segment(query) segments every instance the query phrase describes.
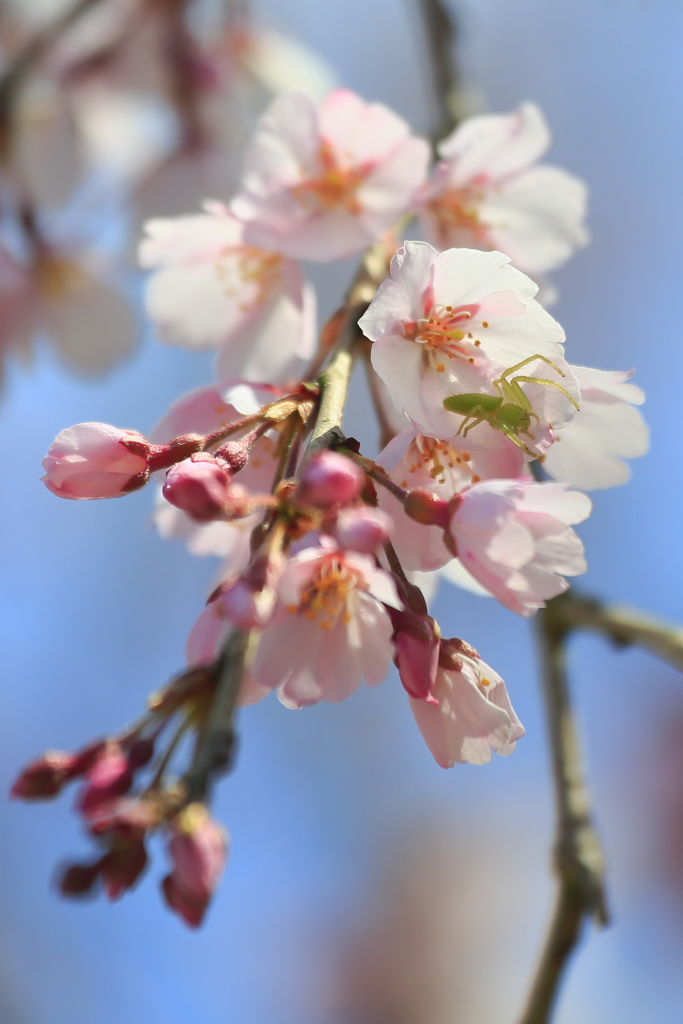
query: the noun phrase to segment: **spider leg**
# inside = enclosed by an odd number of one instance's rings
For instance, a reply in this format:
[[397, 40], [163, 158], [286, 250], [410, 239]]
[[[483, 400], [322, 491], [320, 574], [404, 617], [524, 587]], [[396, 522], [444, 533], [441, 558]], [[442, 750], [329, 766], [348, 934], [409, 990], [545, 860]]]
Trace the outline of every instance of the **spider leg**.
[[516, 434], [512, 433], [509, 429], [501, 428], [504, 434], [516, 445], [532, 458], [540, 460], [541, 457], [531, 450]]
[[[469, 424], [465, 430], [462, 433], [463, 438], [466, 437], [470, 430], [482, 422], [486, 420], [486, 415], [482, 415], [476, 418], [475, 418], [473, 422]], [[473, 410], [473, 415], [476, 415], [476, 410]], [[478, 407], [479, 409], [482, 407]]]
[[526, 379], [517, 377], [506, 383], [509, 390], [510, 399], [513, 404], [522, 408], [528, 413], [532, 413], [532, 406], [530, 401], [517, 382], [519, 379]]
[[541, 360], [556, 370], [560, 376], [564, 377], [565, 375], [559, 368], [559, 367], [548, 358], [540, 354], [536, 354], [525, 359], [506, 370], [501, 376], [503, 378], [528, 364], [537, 360]]
[[[570, 401], [577, 411], [579, 411], [579, 405], [566, 389], [557, 382], [545, 379], [525, 376], [517, 376], [512, 383], [515, 384], [519, 381], [544, 385], [554, 387], [564, 394], [566, 398]], [[519, 390], [521, 391], [521, 386]]]

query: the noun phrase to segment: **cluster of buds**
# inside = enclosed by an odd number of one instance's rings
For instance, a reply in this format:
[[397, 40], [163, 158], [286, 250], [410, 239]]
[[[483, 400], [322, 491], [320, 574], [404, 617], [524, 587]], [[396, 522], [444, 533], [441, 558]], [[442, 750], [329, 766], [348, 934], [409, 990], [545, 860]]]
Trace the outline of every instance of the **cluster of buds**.
[[[122, 736], [96, 741], [76, 753], [49, 751], [25, 767], [12, 786], [11, 797], [27, 801], [56, 798], [70, 782], [81, 782], [74, 804], [87, 833], [99, 848], [98, 855], [89, 861], [70, 863], [61, 870], [56, 884], [64, 896], [81, 897], [91, 894], [99, 883], [109, 899], [114, 901], [136, 886], [148, 864], [147, 839], [159, 829], [165, 831], [173, 871], [162, 881], [162, 890], [170, 907], [194, 928], [201, 923], [227, 858], [227, 838], [200, 801], [190, 802], [186, 784], [165, 777], [164, 772], [191, 715], [201, 722], [215, 683], [215, 671], [185, 673], [152, 700], [149, 713], [135, 730]], [[160, 737], [178, 711], [182, 717], [177, 733], [160, 752]], [[153, 775], [145, 785], [141, 775], [150, 767]]]

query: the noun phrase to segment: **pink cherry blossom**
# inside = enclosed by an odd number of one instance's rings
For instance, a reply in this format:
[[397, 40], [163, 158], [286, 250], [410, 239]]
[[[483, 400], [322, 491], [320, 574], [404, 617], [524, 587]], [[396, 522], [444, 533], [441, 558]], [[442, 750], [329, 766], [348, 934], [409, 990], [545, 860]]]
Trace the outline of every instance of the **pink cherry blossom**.
[[591, 510], [590, 498], [577, 491], [568, 491], [567, 485], [553, 482], [537, 483], [521, 479], [482, 481], [463, 491], [452, 515], [450, 533], [456, 545], [458, 557], [467, 570], [506, 607], [522, 615], [530, 616], [549, 599], [569, 588], [564, 575], [572, 576], [582, 574], [586, 569], [582, 542], [570, 526], [586, 519]]
[[439, 248], [466, 247], [504, 252], [520, 270], [535, 275], [557, 268], [568, 259], [576, 248], [586, 244], [588, 237], [583, 223], [586, 205], [586, 188], [583, 182], [561, 169], [535, 163], [550, 145], [550, 133], [541, 111], [534, 104], [525, 103], [510, 115], [483, 115], [467, 119], [437, 147], [441, 160], [424, 195], [421, 217], [428, 238]]
[[197, 927], [201, 924], [211, 898], [225, 866], [228, 850], [227, 836], [224, 830], [213, 821], [205, 807], [197, 802], [186, 807], [173, 822], [168, 848], [173, 865], [171, 873], [163, 879], [162, 888], [168, 904], [192, 927]]
[[[236, 628], [245, 628], [245, 622], [234, 621], [238, 616], [231, 616], [232, 609], [230, 601], [225, 601], [224, 596], [220, 594], [206, 605], [195, 622], [188, 636], [186, 647], [186, 661], [190, 668], [211, 664], [217, 659]], [[248, 670], [243, 677], [237, 702], [239, 706], [247, 706], [258, 702], [268, 695], [270, 688], [259, 683]], [[240, 581], [231, 581], [234, 586], [239, 586]], [[264, 621], [254, 624], [262, 625]]]
[[[378, 458], [378, 462], [398, 485], [405, 489], [425, 488], [447, 502], [466, 487], [481, 480], [500, 478], [515, 478], [521, 475], [524, 463], [524, 456], [521, 450], [507, 440], [502, 447], [492, 450], [470, 450], [460, 437], [442, 440], [420, 434], [413, 428], [408, 428], [391, 441]], [[407, 516], [400, 502], [385, 487], [377, 487], [380, 508], [389, 513], [395, 524], [393, 543], [404, 568], [410, 571], [430, 571], [441, 567], [453, 557], [443, 542], [443, 531], [437, 526], [424, 525]]]
[[503, 680], [492, 668], [478, 658], [460, 654], [454, 662], [455, 667], [451, 669], [439, 667], [433, 692], [436, 703], [410, 698], [410, 704], [416, 723], [436, 762], [443, 768], [451, 768], [457, 763], [485, 764], [491, 760], [492, 752], [507, 756], [514, 751], [517, 739], [521, 738], [525, 731], [511, 705]]
[[147, 443], [139, 433], [96, 422], [86, 422], [64, 429], [56, 438], [42, 464], [46, 472], [42, 480], [51, 492], [61, 497], [76, 500], [101, 499], [121, 496], [145, 483], [148, 476], [148, 462], [144, 456], [129, 451], [122, 442], [125, 438], [143, 445]]
[[311, 98], [296, 92], [279, 97], [262, 116], [245, 158], [242, 189], [230, 205], [234, 215], [245, 222], [245, 242], [297, 258], [325, 261], [354, 255], [381, 237], [410, 206], [425, 177], [430, 153], [426, 141], [411, 136], [408, 124], [380, 103], [367, 103], [350, 91], [337, 89], [317, 109]]
[[[387, 387], [398, 410], [403, 411], [426, 433], [438, 437], [452, 437], [463, 425], [463, 417], [443, 409], [444, 398], [463, 393], [499, 394], [493, 382], [516, 364], [530, 360], [518, 373], [559, 381], [577, 403], [579, 396], [578, 387], [563, 357], [564, 330], [533, 300], [538, 288], [530, 279], [512, 267], [509, 258], [497, 252], [481, 252], [469, 249], [452, 249], [439, 253], [425, 242], [407, 242], [391, 260], [391, 278], [384, 282], [358, 325], [372, 342], [372, 365]], [[523, 390], [531, 389], [533, 410], [543, 425], [558, 429], [569, 423], [576, 409], [557, 387], [524, 383]], [[542, 436], [546, 448], [549, 439]]]
[[581, 409], [568, 426], [556, 433], [555, 442], [547, 453], [543, 468], [554, 478], [587, 490], [606, 488], [626, 483], [630, 476], [630, 469], [621, 459], [643, 456], [648, 450], [649, 432], [641, 414], [632, 406], [642, 404], [645, 397], [640, 388], [627, 382], [634, 372], [604, 371], [592, 368], [571, 366], [581, 389]]
[[349, 697], [364, 679], [370, 687], [379, 684], [387, 673], [392, 657], [392, 623], [384, 606], [401, 607], [392, 578], [375, 565], [374, 559], [359, 553], [339, 550], [327, 537], [321, 546], [304, 548], [290, 558], [278, 583], [279, 607], [272, 622], [263, 632], [253, 666], [253, 674], [262, 685], [279, 689], [282, 702], [296, 708], [326, 700], [337, 702]]
[[300, 378], [314, 352], [316, 340], [316, 308], [314, 291], [304, 278], [296, 261], [245, 243], [242, 224], [219, 203], [207, 203], [204, 214], [147, 222], [147, 237], [140, 246], [140, 265], [154, 270], [147, 287], [147, 312], [158, 325], [163, 340], [193, 348], [218, 348], [217, 371], [221, 378], [240, 377], [254, 381], [284, 382]]

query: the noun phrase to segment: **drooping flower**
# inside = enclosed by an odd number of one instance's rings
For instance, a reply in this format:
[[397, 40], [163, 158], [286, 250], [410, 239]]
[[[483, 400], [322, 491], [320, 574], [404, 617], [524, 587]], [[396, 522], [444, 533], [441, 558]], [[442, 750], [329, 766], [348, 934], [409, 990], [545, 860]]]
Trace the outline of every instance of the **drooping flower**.
[[245, 243], [243, 225], [220, 203], [206, 203], [204, 214], [147, 222], [147, 236], [140, 246], [140, 265], [154, 270], [147, 287], [147, 310], [165, 341], [193, 348], [218, 348], [217, 371], [220, 378], [241, 377], [250, 381], [285, 382], [300, 378], [314, 351], [316, 340], [316, 295], [295, 261]]
[[[486, 764], [491, 760], [492, 752], [506, 756], [514, 751], [517, 740], [523, 736], [525, 731], [513, 709], [502, 678], [474, 652], [467, 654], [460, 649], [439, 667], [433, 689], [434, 703], [410, 697], [410, 706], [417, 725], [435, 760], [443, 768], [451, 768], [457, 763]], [[446, 641], [441, 644], [447, 647], [453, 641]]]
[[633, 405], [641, 405], [645, 397], [641, 389], [627, 382], [634, 372], [604, 371], [592, 368], [571, 366], [581, 389], [581, 409], [568, 426], [557, 432], [554, 443], [547, 453], [544, 468], [554, 478], [586, 490], [606, 488], [626, 483], [630, 476], [630, 468], [621, 460], [643, 456], [648, 450], [649, 432], [641, 414]]
[[[553, 436], [548, 431], [569, 424], [579, 399], [578, 387], [564, 358], [562, 328], [533, 298], [538, 289], [530, 279], [512, 267], [509, 258], [497, 252], [481, 252], [469, 249], [452, 249], [439, 253], [425, 242], [407, 242], [391, 260], [391, 278], [384, 282], [358, 325], [372, 342], [372, 365], [386, 385], [398, 410], [404, 411], [425, 433], [438, 437], [453, 437], [464, 425], [465, 417], [444, 409], [443, 401], [456, 394], [501, 396], [501, 385], [494, 384], [505, 374], [510, 382], [521, 376], [521, 388], [529, 396], [535, 416], [529, 427], [545, 451]], [[477, 425], [467, 443], [481, 444], [481, 431]], [[524, 382], [524, 376], [548, 380], [549, 385]]]
[[549, 599], [569, 588], [564, 576], [579, 575], [586, 570], [583, 545], [571, 526], [587, 518], [591, 510], [590, 498], [577, 491], [569, 491], [566, 484], [550, 482], [538, 483], [520, 479], [484, 481], [465, 489], [456, 501], [450, 524], [450, 532], [460, 560], [467, 570], [506, 607], [522, 615], [530, 616]]
[[231, 204], [232, 213], [245, 223], [245, 240], [250, 244], [298, 258], [325, 261], [353, 255], [379, 239], [410, 206], [426, 175], [429, 153], [427, 142], [410, 135], [410, 128], [404, 120], [379, 103], [368, 104], [352, 92], [340, 89], [332, 91], [318, 109], [310, 98], [297, 92], [279, 97], [263, 114], [246, 155], [241, 190]]
[[392, 579], [367, 555], [339, 549], [330, 538], [323, 537], [321, 546], [305, 548], [289, 558], [278, 585], [279, 607], [271, 623], [263, 632], [253, 666], [253, 674], [262, 685], [279, 689], [280, 699], [290, 707], [300, 707], [324, 700], [342, 701], [357, 689], [363, 679], [371, 686], [379, 684], [387, 673], [393, 653], [391, 641], [392, 624], [384, 605], [401, 607]]
[[[509, 441], [497, 449], [470, 450], [460, 437], [441, 440], [420, 434], [413, 428], [409, 427], [391, 441], [376, 460], [403, 489], [425, 488], [447, 501], [466, 487], [481, 480], [520, 477], [525, 459], [522, 451]], [[385, 487], [378, 487], [379, 506], [391, 516], [396, 526], [393, 538], [393, 544], [404, 568], [410, 571], [430, 571], [441, 567], [453, 557], [443, 542], [443, 532], [438, 526], [424, 525], [407, 516], [400, 502]]]
[[569, 258], [576, 248], [586, 244], [588, 237], [584, 224], [587, 189], [582, 181], [557, 167], [536, 164], [550, 144], [550, 132], [541, 111], [533, 103], [525, 103], [509, 115], [482, 115], [467, 119], [437, 147], [440, 159], [432, 181], [425, 191], [421, 217], [427, 236], [438, 248], [463, 247], [500, 251], [509, 256], [516, 267], [534, 276], [557, 268]]

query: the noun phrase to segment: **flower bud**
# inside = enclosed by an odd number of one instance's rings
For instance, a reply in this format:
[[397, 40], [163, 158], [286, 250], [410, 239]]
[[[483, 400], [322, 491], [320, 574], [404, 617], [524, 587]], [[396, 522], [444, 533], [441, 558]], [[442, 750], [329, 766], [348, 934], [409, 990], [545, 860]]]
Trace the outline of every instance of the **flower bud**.
[[393, 529], [393, 522], [389, 515], [379, 509], [371, 508], [367, 506], [361, 506], [341, 510], [330, 532], [341, 548], [354, 550], [366, 554], [374, 554], [389, 538]]
[[336, 452], [323, 451], [312, 459], [305, 468], [296, 493], [296, 499], [304, 504], [320, 508], [325, 508], [335, 505], [347, 505], [354, 501], [359, 495], [364, 484], [365, 474], [350, 459]]
[[102, 859], [100, 863], [100, 871], [104, 890], [110, 900], [115, 900], [126, 891], [132, 888], [144, 870], [148, 862], [148, 857], [143, 842], [138, 839], [132, 839], [124, 842], [119, 841]]
[[164, 497], [173, 505], [184, 511], [198, 522], [208, 522], [222, 517], [227, 503], [231, 477], [226, 464], [207, 453], [196, 453], [169, 470], [162, 490]]
[[[76, 500], [111, 498], [121, 496], [144, 485], [149, 477], [148, 456], [153, 447], [138, 433], [95, 422], [86, 422], [63, 430], [56, 438], [42, 464], [46, 474], [41, 478], [50, 491], [61, 497]], [[127, 438], [135, 442], [135, 451], [129, 451], [124, 442]]]
[[126, 757], [118, 745], [112, 743], [103, 753], [87, 773], [85, 785], [79, 796], [77, 804], [80, 811], [87, 818], [95, 816], [102, 807], [117, 797], [127, 792], [132, 783], [133, 773]]
[[183, 918], [188, 925], [196, 928], [201, 924], [210, 900], [226, 862], [227, 850], [227, 841], [225, 833], [211, 818], [205, 807], [197, 802], [186, 807], [174, 820], [168, 848], [173, 864], [172, 872], [162, 881], [163, 893], [170, 907]]
[[394, 632], [395, 662], [404, 688], [411, 697], [434, 703], [433, 690], [439, 665], [439, 654], [440, 648], [438, 627], [430, 616], [414, 614], [409, 611], [391, 610], [391, 615]]
[[406, 514], [414, 520], [424, 525], [435, 525], [447, 530], [449, 522], [449, 503], [433, 492], [422, 489], [413, 489], [408, 493], [404, 505]]
[[99, 878], [100, 872], [100, 860], [91, 864], [71, 864], [64, 868], [56, 884], [63, 896], [78, 897], [88, 895]]
[[48, 799], [58, 794], [66, 781], [71, 777], [73, 767], [77, 759], [75, 755], [56, 751], [48, 751], [44, 755], [27, 766], [18, 777], [11, 788], [10, 797], [27, 800], [36, 799]]

